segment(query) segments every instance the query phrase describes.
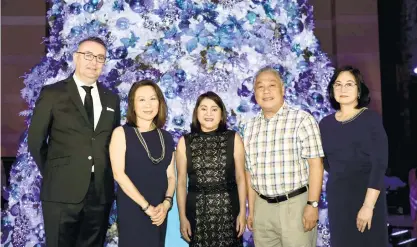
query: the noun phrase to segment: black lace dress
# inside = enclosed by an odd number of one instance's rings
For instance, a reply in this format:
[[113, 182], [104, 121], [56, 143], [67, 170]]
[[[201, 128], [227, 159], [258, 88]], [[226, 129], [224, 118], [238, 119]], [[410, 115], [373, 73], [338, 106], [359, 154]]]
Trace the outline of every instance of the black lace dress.
[[192, 235], [190, 245], [192, 247], [232, 247], [243, 246], [242, 238], [237, 238], [236, 225], [236, 220], [239, 213], [239, 204], [238, 193], [235, 176], [234, 155], [234, 144], [235, 132], [231, 131], [223, 132], [193, 133], [185, 136], [187, 163], [187, 169], [189, 181], [186, 208], [186, 214], [191, 226]]

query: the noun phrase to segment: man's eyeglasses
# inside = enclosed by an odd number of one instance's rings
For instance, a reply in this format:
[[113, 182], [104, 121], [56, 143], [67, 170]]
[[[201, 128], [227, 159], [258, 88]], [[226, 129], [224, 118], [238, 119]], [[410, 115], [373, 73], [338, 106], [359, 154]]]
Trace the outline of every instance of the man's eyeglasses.
[[106, 57], [102, 55], [98, 55], [96, 56], [91, 53], [81, 52], [75, 52], [78, 53], [83, 54], [85, 59], [89, 61], [92, 61], [95, 57], [96, 59], [96, 61], [100, 63], [104, 63], [106, 61]]
[[355, 88], [357, 84], [355, 83], [348, 83], [344, 84], [344, 85], [339, 83], [335, 83], [334, 85], [333, 83], [333, 89], [339, 91], [343, 89], [341, 88], [345, 88], [348, 91], [350, 91], [354, 89], [354, 86]]

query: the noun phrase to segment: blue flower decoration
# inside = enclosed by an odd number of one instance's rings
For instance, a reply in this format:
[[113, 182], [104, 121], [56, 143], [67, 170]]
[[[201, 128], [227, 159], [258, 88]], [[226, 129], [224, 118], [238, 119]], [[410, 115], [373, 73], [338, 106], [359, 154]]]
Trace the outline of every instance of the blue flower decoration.
[[126, 48], [132, 47], [133, 49], [136, 45], [136, 43], [139, 39], [139, 37], [135, 36], [135, 35], [131, 30], [130, 34], [130, 38], [121, 38], [121, 40], [120, 40]]

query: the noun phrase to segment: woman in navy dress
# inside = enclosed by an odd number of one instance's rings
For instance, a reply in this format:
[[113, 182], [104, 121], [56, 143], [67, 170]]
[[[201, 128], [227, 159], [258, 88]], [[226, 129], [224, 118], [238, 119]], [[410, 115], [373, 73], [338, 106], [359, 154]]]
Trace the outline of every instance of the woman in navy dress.
[[366, 108], [370, 101], [369, 92], [358, 69], [347, 66], [336, 71], [328, 87], [331, 104], [337, 112], [324, 118], [320, 123], [320, 127], [325, 155], [324, 166], [329, 175], [327, 183], [327, 196], [331, 246], [340, 247], [383, 247], [388, 245], [386, 198], [384, 188], [384, 177], [388, 161], [388, 147], [386, 134], [380, 117], [377, 113]]
[[172, 205], [172, 198], [175, 188], [174, 151], [174, 144], [172, 136], [166, 131], [161, 129], [165, 123], [167, 111], [167, 107], [162, 92], [154, 82], [146, 80], [133, 84], [128, 96], [127, 124], [114, 130], [110, 145], [110, 156], [114, 177], [119, 186], [117, 196], [119, 247], [164, 247], [167, 223], [166, 219], [167, 213]]
[[[226, 128], [226, 109], [220, 97], [211, 91], [199, 96], [193, 114], [191, 129], [191, 133], [186, 135], [179, 140], [177, 151], [178, 184], [177, 193], [177, 200], [180, 217], [181, 236], [188, 242], [190, 247], [243, 247], [242, 235], [246, 225], [246, 189], [244, 169], [244, 149], [242, 140], [237, 133]], [[188, 192], [186, 190], [188, 176]]]

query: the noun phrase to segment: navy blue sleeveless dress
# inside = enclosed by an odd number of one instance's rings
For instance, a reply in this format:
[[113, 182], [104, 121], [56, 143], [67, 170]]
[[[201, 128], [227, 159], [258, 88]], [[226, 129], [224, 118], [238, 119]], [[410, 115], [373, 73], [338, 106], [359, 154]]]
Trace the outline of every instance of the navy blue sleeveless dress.
[[[164, 130], [161, 130], [163, 135], [166, 150], [164, 159], [159, 164], [153, 164], [149, 158], [143, 146], [140, 142], [135, 132], [134, 127], [124, 124], [123, 128], [125, 133], [126, 143], [125, 166], [125, 172], [130, 179], [139, 191], [151, 205], [156, 206], [164, 200], [165, 195], [168, 185], [166, 171], [171, 161], [174, 148], [174, 143], [171, 134]], [[159, 227], [152, 224], [151, 219], [142, 211], [141, 207], [125, 194], [119, 186], [117, 193], [118, 230], [119, 234], [119, 247], [164, 247], [167, 223], [167, 217], [164, 223]], [[160, 158], [162, 151], [161, 142], [157, 131], [154, 130], [141, 133], [144, 138], [153, 158]]]

